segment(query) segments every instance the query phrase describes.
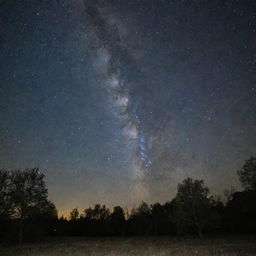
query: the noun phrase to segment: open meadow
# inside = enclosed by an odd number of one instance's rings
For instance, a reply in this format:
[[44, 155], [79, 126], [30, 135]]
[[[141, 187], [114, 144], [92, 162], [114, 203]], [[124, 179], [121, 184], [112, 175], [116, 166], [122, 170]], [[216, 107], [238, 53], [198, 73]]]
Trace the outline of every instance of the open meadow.
[[0, 254], [2, 256], [101, 256], [105, 255], [118, 256], [128, 256], [130, 255], [147, 256], [213, 256], [221, 255], [222, 256], [249, 256], [256, 255], [256, 236], [247, 236], [245, 237], [208, 238], [199, 239], [191, 238], [152, 237], [144, 238], [63, 238], [47, 240], [35, 243], [29, 243], [18, 246], [1, 245]]

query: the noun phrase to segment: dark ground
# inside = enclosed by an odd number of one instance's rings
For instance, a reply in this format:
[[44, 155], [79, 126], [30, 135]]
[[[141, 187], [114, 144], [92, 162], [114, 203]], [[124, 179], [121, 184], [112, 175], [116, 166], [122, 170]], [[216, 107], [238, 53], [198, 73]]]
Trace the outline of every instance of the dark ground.
[[144, 238], [140, 237], [126, 238], [79, 238], [81, 237], [45, 239], [39, 242], [33, 243], [27, 243], [20, 246], [1, 245], [0, 250], [0, 255], [3, 256], [65, 256], [92, 256], [90, 255], [97, 256], [109, 255], [113, 256], [118, 255], [123, 256], [134, 255], [163, 256], [167, 255], [174, 256], [188, 255], [189, 256], [215, 256], [219, 255], [228, 256], [249, 256], [256, 255], [256, 236], [245, 236], [208, 237], [200, 239], [195, 238], [161, 237], [150, 237]]

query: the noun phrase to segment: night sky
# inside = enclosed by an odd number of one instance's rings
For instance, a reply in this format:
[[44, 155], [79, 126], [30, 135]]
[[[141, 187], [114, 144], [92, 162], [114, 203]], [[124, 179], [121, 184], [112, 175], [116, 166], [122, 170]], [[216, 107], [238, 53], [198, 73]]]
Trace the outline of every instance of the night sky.
[[50, 199], [56, 204], [60, 214], [65, 214], [75, 207], [83, 209], [98, 203], [103, 203], [110, 207], [117, 205], [130, 208], [143, 200], [149, 203], [170, 201], [176, 193], [177, 183], [188, 177], [204, 180], [213, 194], [222, 194], [224, 189], [232, 185], [240, 189], [236, 172], [249, 157], [256, 155], [256, 2], [252, 0], [199, 0], [195, 1], [185, 0], [69, 0], [40, 0], [1, 0], [0, 6], [0, 168], [15, 168], [40, 167], [45, 174]]

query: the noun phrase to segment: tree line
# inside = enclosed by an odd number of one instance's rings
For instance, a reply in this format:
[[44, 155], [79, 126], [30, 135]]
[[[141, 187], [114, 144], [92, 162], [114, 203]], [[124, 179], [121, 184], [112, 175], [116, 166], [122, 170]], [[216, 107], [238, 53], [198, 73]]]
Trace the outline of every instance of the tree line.
[[97, 204], [84, 210], [80, 214], [77, 207], [70, 212], [69, 218], [58, 217], [56, 208], [53, 203], [49, 201], [43, 175], [38, 168], [17, 170], [0, 170], [0, 239], [5, 240], [12, 240], [21, 242], [25, 239], [29, 240], [44, 236], [108, 236], [163, 235], [196, 235], [200, 237], [206, 233], [252, 232], [256, 232], [256, 158], [251, 156], [237, 173], [244, 190], [239, 192], [232, 189], [226, 191], [227, 202], [223, 203], [219, 198], [214, 198], [210, 193], [209, 188], [205, 185], [203, 180], [195, 180], [188, 178], [178, 184], [176, 196], [170, 201], [163, 204], [157, 203], [150, 205], [144, 202], [129, 212], [119, 206], [115, 206], [112, 211], [104, 205]]

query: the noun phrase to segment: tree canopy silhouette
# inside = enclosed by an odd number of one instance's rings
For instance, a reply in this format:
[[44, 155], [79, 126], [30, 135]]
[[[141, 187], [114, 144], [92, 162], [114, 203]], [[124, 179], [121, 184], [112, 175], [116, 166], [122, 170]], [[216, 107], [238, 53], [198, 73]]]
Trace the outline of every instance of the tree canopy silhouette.
[[19, 229], [18, 234], [19, 242], [22, 242], [23, 240], [24, 227], [27, 219], [34, 219], [42, 217], [46, 219], [50, 217], [54, 217], [57, 218], [57, 211], [53, 203], [48, 200], [48, 192], [44, 180], [44, 174], [40, 172], [39, 168], [32, 168], [30, 169], [20, 169], [8, 171], [2, 170], [0, 172], [0, 195], [1, 199], [0, 208], [0, 212], [6, 214], [10, 217], [19, 220]]
[[176, 221], [178, 230], [179, 233], [183, 233], [194, 232], [201, 236], [205, 226], [206, 226], [208, 219], [209, 210], [211, 205], [211, 200], [209, 196], [209, 189], [204, 184], [203, 180], [193, 180], [190, 178], [186, 178], [182, 183], [178, 184], [178, 189], [176, 197], [174, 200], [174, 217]]
[[126, 214], [121, 206], [115, 206], [111, 212], [105, 205], [97, 204], [86, 209], [80, 214], [76, 207], [70, 212], [69, 219], [63, 218], [58, 219], [55, 205], [48, 200], [48, 195], [43, 175], [38, 168], [11, 170], [0, 170], [0, 239], [13, 240], [19, 238], [20, 243], [25, 238], [28, 240], [43, 236], [51, 236], [55, 235], [64, 236], [108, 236], [155, 235], [194, 234], [200, 236], [204, 233], [229, 232], [255, 232], [256, 228], [255, 213], [256, 215], [255, 162], [255, 158], [251, 158], [245, 162], [242, 170], [238, 171], [238, 175], [246, 190], [237, 192], [232, 188], [226, 191], [227, 202], [224, 206], [219, 197], [214, 199], [210, 195], [209, 188], [204, 184], [203, 180], [195, 180], [188, 178], [182, 181], [177, 187], [177, 194], [172, 200], [163, 204], [157, 203], [150, 205], [143, 201], [136, 207]]
[[256, 157], [252, 157], [247, 160], [246, 160], [244, 165], [243, 165], [242, 169], [237, 171], [240, 181], [244, 188], [248, 190], [250, 189], [252, 190], [256, 190]]
[[10, 197], [8, 189], [9, 189], [9, 185], [10, 179], [8, 171], [4, 170], [0, 170], [0, 217], [2, 218], [6, 218], [11, 215], [11, 208], [12, 210], [11, 204]]
[[100, 220], [104, 220], [108, 218], [109, 218], [110, 214], [110, 210], [104, 205], [101, 206], [101, 204], [95, 204], [94, 208], [92, 208], [90, 207], [84, 210], [84, 216], [90, 219]]
[[71, 219], [69, 220], [74, 220], [78, 219], [79, 215], [79, 212], [77, 208], [74, 208], [70, 213], [69, 218]]
[[115, 206], [113, 209], [113, 211], [110, 216], [110, 222], [112, 229], [112, 234], [117, 235], [121, 235], [123, 234], [125, 230], [124, 231], [125, 225], [125, 215], [123, 210], [122, 207], [118, 206]]

